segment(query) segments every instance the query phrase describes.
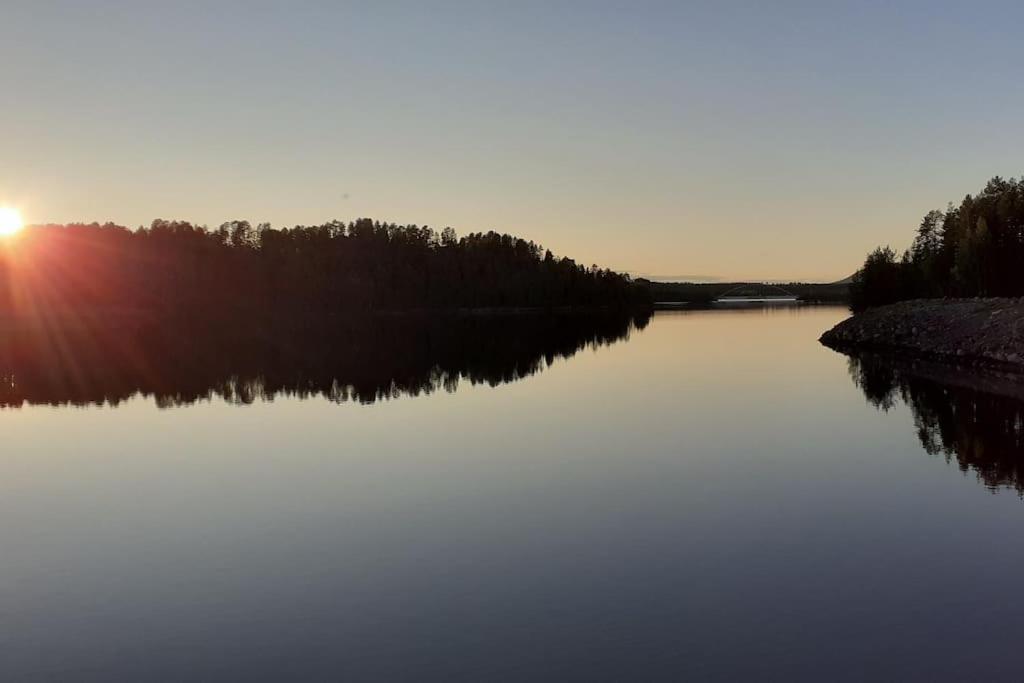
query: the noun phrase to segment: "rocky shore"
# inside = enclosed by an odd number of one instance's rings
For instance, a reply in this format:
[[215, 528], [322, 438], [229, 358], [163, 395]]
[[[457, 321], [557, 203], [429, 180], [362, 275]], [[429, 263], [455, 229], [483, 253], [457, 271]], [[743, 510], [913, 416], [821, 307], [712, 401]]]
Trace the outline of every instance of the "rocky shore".
[[841, 351], [872, 350], [894, 351], [909, 356], [954, 361], [960, 365], [997, 367], [1024, 370], [1024, 299], [992, 298], [970, 299], [935, 299], [906, 301], [865, 311], [840, 323], [819, 338], [824, 345]]

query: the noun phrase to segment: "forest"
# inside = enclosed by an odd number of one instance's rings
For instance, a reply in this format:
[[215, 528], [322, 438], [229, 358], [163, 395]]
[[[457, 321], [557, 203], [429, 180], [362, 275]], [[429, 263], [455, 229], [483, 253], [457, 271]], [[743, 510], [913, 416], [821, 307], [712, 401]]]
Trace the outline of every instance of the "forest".
[[879, 247], [869, 254], [851, 284], [851, 308], [855, 311], [913, 298], [1024, 296], [1024, 177], [1019, 180], [995, 177], [976, 195], [967, 195], [958, 205], [950, 204], [945, 211], [931, 210], [923, 217], [910, 247], [900, 255], [890, 247]]
[[595, 266], [585, 267], [566, 257], [559, 258], [533, 242], [494, 232], [474, 233], [459, 238], [450, 227], [438, 233], [426, 226], [398, 225], [363, 218], [349, 223], [334, 221], [321, 225], [279, 229], [236, 220], [211, 229], [179, 221], [154, 220], [150, 226], [133, 230], [114, 224], [37, 225], [0, 244], [0, 313], [63, 317], [92, 313], [142, 315], [162, 320], [221, 321], [265, 315], [276, 317], [302, 315], [321, 317], [337, 314], [442, 309], [521, 308], [627, 308], [650, 306], [650, 292], [628, 276]]

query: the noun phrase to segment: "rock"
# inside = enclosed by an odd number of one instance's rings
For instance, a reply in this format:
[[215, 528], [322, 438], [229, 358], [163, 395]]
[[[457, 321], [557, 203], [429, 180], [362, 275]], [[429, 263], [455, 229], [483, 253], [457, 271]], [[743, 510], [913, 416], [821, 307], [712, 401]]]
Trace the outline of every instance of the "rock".
[[951, 357], [974, 364], [1024, 366], [1024, 336], [1018, 335], [1018, 328], [1024, 330], [1024, 299], [974, 298], [970, 299], [941, 299], [908, 301], [868, 310], [843, 321], [821, 336], [822, 343], [834, 347], [889, 349], [911, 355], [936, 358]]

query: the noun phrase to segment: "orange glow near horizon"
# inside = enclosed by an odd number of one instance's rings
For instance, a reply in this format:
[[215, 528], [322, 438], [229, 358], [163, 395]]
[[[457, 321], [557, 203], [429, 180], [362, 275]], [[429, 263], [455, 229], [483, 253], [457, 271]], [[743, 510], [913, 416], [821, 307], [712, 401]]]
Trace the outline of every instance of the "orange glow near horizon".
[[20, 212], [13, 208], [7, 207], [0, 207], [0, 237], [7, 237], [15, 235], [24, 228], [24, 222], [21, 217]]

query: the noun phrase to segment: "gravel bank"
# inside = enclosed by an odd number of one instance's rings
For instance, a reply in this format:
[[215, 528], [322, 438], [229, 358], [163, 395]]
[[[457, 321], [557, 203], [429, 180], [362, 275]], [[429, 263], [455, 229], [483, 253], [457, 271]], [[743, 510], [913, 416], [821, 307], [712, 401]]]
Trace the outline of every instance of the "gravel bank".
[[970, 299], [936, 299], [908, 301], [868, 310], [843, 321], [821, 336], [820, 341], [827, 346], [842, 351], [865, 349], [895, 351], [919, 357], [953, 360], [960, 364], [1024, 369], [1024, 299], [990, 298]]

